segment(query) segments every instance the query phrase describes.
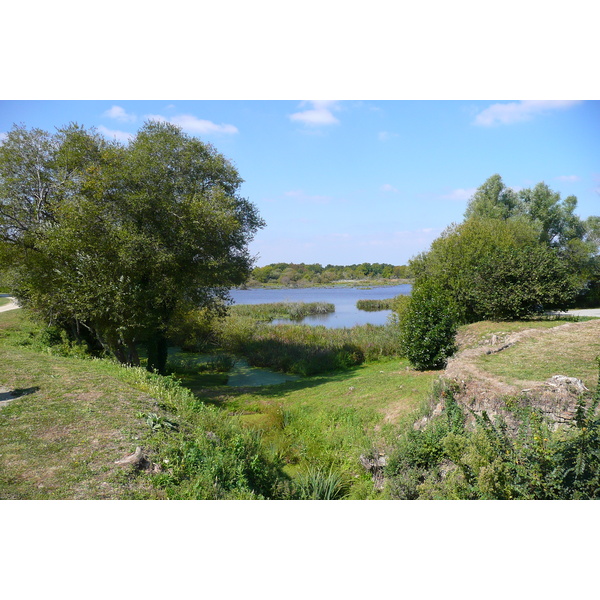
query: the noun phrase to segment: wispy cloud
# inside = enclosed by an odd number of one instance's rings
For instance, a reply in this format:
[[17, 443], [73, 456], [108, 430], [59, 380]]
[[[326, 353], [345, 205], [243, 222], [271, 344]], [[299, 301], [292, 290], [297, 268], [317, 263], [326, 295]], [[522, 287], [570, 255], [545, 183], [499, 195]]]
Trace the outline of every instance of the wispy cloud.
[[567, 182], [575, 182], [580, 181], [580, 177], [576, 175], [564, 175], [554, 178], [560, 181]]
[[449, 200], [460, 201], [469, 200], [475, 193], [477, 188], [467, 188], [469, 189], [458, 188], [447, 194], [441, 195], [440, 198], [445, 200]]
[[192, 115], [186, 114], [169, 117], [156, 114], [145, 115], [145, 119], [171, 123], [180, 127], [187, 132], [195, 134], [227, 134], [229, 135], [238, 133], [240, 131], [234, 125], [228, 124], [217, 124], [211, 121], [198, 118]]
[[580, 101], [518, 101], [520, 102], [498, 103], [494, 104], [480, 112], [475, 118], [474, 124], [479, 126], [488, 127], [498, 125], [512, 124], [519, 122], [527, 121], [538, 115], [547, 113], [551, 111], [568, 109], [580, 103]]
[[398, 193], [399, 191], [398, 189], [394, 187], [390, 184], [384, 184], [380, 187], [380, 191]]
[[135, 114], [127, 113], [123, 108], [119, 106], [113, 105], [111, 108], [103, 113], [103, 116], [123, 122], [135, 122], [137, 118]]
[[378, 133], [378, 140], [383, 142], [388, 141], [391, 139], [398, 137], [398, 134], [391, 132], [386, 131], [382, 131]]
[[[339, 120], [333, 115], [333, 110], [339, 110], [336, 101], [310, 101], [312, 108], [291, 114], [289, 117], [292, 121], [300, 122], [309, 126], [318, 126], [339, 124]], [[300, 107], [306, 106], [307, 102], [303, 102]]]
[[118, 141], [126, 142], [130, 141], [133, 137], [133, 135], [129, 133], [118, 130], [113, 130], [109, 129], [102, 125], [101, 125], [96, 128], [100, 134], [107, 138], [115, 139]]

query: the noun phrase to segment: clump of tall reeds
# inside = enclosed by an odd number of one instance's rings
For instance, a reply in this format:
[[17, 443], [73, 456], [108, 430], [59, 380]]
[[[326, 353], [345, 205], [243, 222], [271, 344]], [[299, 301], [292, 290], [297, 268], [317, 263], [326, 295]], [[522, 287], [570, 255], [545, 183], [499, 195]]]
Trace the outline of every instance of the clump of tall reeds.
[[357, 300], [356, 307], [360, 310], [372, 312], [386, 310], [391, 310], [394, 299], [390, 298], [388, 299], [381, 299], [377, 300], [373, 299], [361, 300]]
[[295, 320], [300, 320], [307, 316], [314, 315], [325, 314], [335, 312], [335, 305], [331, 303], [319, 302], [308, 303], [302, 302], [281, 302], [277, 303], [252, 304], [242, 305], [234, 305], [230, 307], [230, 314], [239, 317], [249, 317], [259, 321], [268, 322], [279, 318]]

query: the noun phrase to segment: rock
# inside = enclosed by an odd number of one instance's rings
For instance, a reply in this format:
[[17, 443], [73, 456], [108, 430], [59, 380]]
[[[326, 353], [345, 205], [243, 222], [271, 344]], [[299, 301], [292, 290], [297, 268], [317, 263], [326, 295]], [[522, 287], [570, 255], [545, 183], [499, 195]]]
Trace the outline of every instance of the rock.
[[387, 463], [387, 457], [382, 453], [375, 453], [369, 456], [365, 455], [360, 455], [359, 460], [364, 468], [371, 473], [374, 484], [376, 489], [383, 489], [385, 482], [383, 470]]
[[590, 390], [585, 386], [581, 380], [574, 377], [570, 377], [561, 375], [555, 375], [546, 381], [546, 384], [552, 386], [559, 386], [567, 388], [568, 391], [575, 391], [579, 393], [583, 393]]

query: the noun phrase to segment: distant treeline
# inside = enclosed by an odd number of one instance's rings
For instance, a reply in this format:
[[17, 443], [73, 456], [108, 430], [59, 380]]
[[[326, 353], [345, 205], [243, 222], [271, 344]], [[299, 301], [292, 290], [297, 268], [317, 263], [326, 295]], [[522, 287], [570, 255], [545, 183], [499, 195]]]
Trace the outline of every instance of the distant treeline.
[[329, 264], [324, 267], [320, 264], [312, 264], [276, 263], [254, 269], [249, 283], [273, 284], [290, 285], [324, 284], [342, 280], [395, 279], [405, 279], [410, 277], [408, 266], [403, 265], [399, 266], [383, 263], [366, 263], [343, 266]]

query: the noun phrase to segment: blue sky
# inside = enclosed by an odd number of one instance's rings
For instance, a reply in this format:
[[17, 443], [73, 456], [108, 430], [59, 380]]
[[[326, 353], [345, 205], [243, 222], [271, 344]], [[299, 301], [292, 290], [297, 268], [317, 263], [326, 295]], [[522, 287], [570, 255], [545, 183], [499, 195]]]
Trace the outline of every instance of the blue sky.
[[258, 100], [154, 101], [84, 100], [80, 101], [0, 100], [0, 136], [17, 123], [49, 130], [74, 121], [126, 142], [147, 119], [163, 119], [180, 125], [186, 132], [211, 143], [235, 164], [245, 181], [240, 192], [257, 206], [267, 224], [250, 246], [259, 266], [274, 262], [350, 264], [364, 262], [406, 263], [410, 257], [426, 249], [447, 225], [461, 220], [469, 197], [489, 177], [498, 172], [506, 184], [518, 190], [543, 181], [563, 196], [576, 195], [580, 217], [600, 213], [600, 101], [528, 101], [408, 100], [328, 101]]

